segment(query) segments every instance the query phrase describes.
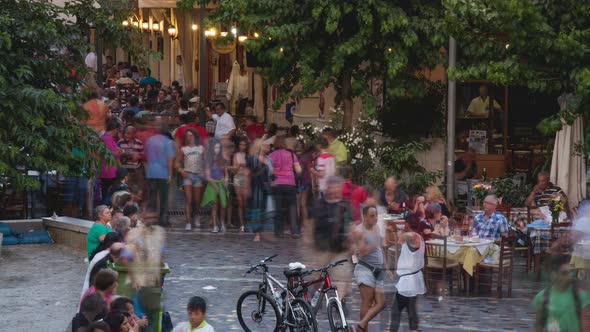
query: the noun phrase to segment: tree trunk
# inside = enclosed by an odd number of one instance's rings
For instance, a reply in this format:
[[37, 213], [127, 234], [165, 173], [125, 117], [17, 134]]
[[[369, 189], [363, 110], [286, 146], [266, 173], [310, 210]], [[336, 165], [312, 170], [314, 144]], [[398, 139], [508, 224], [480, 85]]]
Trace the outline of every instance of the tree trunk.
[[344, 112], [343, 116], [342, 125], [343, 129], [348, 130], [352, 128], [353, 107], [352, 94], [352, 73], [346, 70], [341, 76], [341, 98]]

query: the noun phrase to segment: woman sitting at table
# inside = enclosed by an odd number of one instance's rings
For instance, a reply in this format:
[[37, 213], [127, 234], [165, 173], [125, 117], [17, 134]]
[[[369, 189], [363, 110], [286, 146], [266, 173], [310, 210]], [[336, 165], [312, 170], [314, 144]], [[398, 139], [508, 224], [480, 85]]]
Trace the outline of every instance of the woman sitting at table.
[[434, 225], [440, 220], [441, 216], [441, 208], [438, 203], [429, 204], [426, 208], [425, 213], [425, 219], [421, 220], [418, 226], [418, 232], [424, 239], [426, 241], [430, 240], [434, 231]]
[[447, 217], [443, 215], [442, 214], [440, 224], [435, 225], [435, 229], [433, 233], [442, 236], [446, 237], [450, 236], [451, 231], [449, 225], [449, 221]]
[[433, 203], [437, 203], [440, 205], [441, 209], [442, 215], [449, 217], [450, 217], [451, 214], [449, 209], [443, 196], [441, 191], [440, 190], [437, 186], [430, 186], [426, 188], [425, 193], [425, 197], [426, 205]]

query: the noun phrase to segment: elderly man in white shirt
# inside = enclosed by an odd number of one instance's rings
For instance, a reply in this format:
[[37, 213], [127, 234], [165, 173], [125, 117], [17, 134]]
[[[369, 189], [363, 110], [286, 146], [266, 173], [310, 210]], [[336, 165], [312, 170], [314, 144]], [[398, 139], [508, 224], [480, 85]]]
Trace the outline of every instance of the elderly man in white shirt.
[[216, 122], [215, 133], [215, 138], [220, 139], [230, 139], [236, 129], [234, 121], [231, 115], [226, 112], [225, 105], [222, 103], [218, 103], [215, 108], [216, 114], [213, 114], [212, 118]]

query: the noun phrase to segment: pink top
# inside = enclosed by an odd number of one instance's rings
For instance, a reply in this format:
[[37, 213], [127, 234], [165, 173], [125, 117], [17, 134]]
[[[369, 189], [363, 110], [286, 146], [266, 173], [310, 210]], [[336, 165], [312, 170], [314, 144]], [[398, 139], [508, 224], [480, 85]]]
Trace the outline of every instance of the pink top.
[[275, 179], [272, 184], [275, 185], [288, 185], [295, 186], [295, 179], [293, 163], [298, 162], [297, 156], [293, 153], [289, 151], [284, 149], [272, 151], [269, 156], [271, 158], [273, 167], [273, 172]]
[[[97, 292], [95, 286], [90, 286], [82, 296], [80, 300], [79, 306], [81, 309], [81, 305], [84, 299], [88, 296]], [[107, 308], [110, 308], [110, 306], [112, 299], [112, 295], [107, 295], [103, 298], [107, 306]]]
[[[117, 167], [115, 166], [107, 166], [103, 160], [101, 171], [99, 175], [100, 178], [111, 179], [116, 177], [116, 173]], [[114, 138], [107, 133], [104, 133], [101, 137], [101, 139], [105, 145], [110, 151], [114, 155], [118, 151], [118, 147]], [[120, 157], [116, 157], [116, 160], [119, 161]]]

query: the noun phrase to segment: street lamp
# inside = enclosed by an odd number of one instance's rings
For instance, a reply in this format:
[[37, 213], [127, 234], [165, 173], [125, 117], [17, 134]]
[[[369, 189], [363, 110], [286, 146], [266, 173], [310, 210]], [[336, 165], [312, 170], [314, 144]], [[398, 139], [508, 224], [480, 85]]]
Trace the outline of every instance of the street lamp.
[[191, 28], [194, 32], [195, 31], [198, 29], [198, 25], [196, 24], [192, 24]]
[[178, 32], [175, 26], [174, 25], [170, 25], [169, 29], [168, 27], [168, 32], [169, 36], [173, 39], [176, 39], [177, 37]]
[[145, 19], [142, 23], [142, 26], [141, 26], [143, 30], [148, 30], [149, 28], [149, 22], [146, 20]]

